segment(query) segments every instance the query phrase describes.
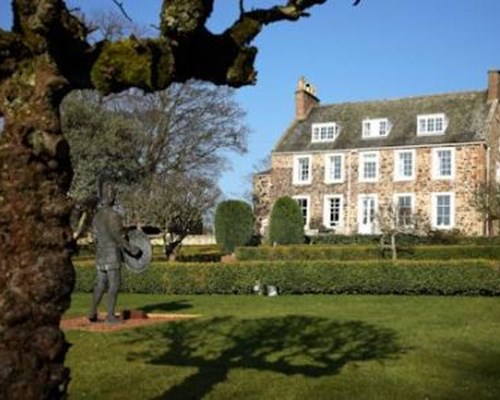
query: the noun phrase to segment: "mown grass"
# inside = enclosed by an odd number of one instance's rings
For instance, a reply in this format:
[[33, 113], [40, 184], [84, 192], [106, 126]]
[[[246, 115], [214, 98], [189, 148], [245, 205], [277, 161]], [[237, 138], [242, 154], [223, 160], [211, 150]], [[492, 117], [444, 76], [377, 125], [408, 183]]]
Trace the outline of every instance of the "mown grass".
[[[150, 312], [168, 312], [202, 314], [200, 319], [158, 325], [114, 333], [67, 332], [67, 336], [72, 345], [67, 358], [73, 377], [69, 390], [71, 399], [370, 399], [500, 399], [500, 298], [431, 297], [419, 296], [282, 296], [274, 298], [245, 296], [177, 296], [120, 294], [119, 308], [142, 308]], [[75, 294], [68, 316], [85, 314], [90, 301], [89, 294]]]

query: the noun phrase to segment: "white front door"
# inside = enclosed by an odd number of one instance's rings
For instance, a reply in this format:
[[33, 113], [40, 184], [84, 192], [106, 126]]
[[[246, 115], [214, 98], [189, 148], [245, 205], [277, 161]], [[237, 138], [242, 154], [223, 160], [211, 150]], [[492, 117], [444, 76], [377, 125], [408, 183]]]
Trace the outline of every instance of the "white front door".
[[359, 195], [358, 212], [358, 233], [363, 234], [373, 234], [377, 232], [376, 225], [377, 199], [377, 195]]

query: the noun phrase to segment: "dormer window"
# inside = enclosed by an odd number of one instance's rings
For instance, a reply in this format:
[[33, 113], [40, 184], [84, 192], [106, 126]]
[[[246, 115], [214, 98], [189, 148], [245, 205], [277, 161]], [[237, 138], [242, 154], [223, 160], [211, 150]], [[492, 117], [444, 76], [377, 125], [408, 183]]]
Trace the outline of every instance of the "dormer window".
[[443, 112], [437, 114], [419, 115], [417, 118], [417, 135], [435, 135], [444, 134], [448, 124], [448, 120]]
[[380, 118], [376, 119], [367, 119], [363, 120], [362, 125], [362, 138], [375, 138], [384, 137], [388, 135], [391, 127], [390, 121], [386, 118]]
[[334, 122], [328, 122], [326, 123], [316, 123], [312, 124], [312, 142], [333, 142], [337, 138], [339, 131], [339, 126]]

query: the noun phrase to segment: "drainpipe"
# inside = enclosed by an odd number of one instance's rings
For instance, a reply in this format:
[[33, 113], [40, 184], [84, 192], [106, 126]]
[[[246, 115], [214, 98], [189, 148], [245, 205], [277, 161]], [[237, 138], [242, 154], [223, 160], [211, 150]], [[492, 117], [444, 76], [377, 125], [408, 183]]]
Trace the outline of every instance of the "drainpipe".
[[[487, 143], [486, 146], [486, 188], [489, 188], [490, 179], [490, 175], [491, 167], [490, 169], [491, 148]], [[491, 220], [489, 214], [486, 223], [485, 235], [488, 237], [490, 236], [490, 228]], [[487, 197], [488, 204], [488, 206], [490, 201], [489, 197]]]
[[346, 201], [347, 207], [346, 223], [347, 221], [346, 228], [346, 234], [352, 234], [352, 229], [350, 216], [351, 214], [351, 209], [353, 202], [351, 202], [351, 176], [352, 156], [352, 152], [347, 152], [348, 159], [348, 163], [347, 174], [347, 197]]

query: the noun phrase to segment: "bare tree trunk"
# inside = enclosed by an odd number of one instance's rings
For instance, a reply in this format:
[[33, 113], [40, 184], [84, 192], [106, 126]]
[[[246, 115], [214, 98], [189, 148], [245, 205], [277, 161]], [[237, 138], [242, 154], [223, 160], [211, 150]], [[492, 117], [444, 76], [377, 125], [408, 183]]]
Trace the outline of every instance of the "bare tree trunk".
[[393, 233], [391, 236], [391, 245], [392, 259], [395, 260], [397, 259], [397, 254], [396, 237], [396, 233]]
[[[176, 238], [174, 238], [174, 234], [170, 233], [166, 232], [168, 233], [164, 233], [163, 237], [164, 243], [164, 250], [166, 258], [169, 261], [175, 261], [175, 259], [177, 255], [180, 248], [181, 243], [185, 236], [180, 236]], [[170, 238], [169, 240], [167, 237], [168, 235]]]
[[0, 399], [55, 399], [64, 397], [69, 379], [69, 370], [62, 365], [69, 346], [59, 325], [62, 314], [69, 306], [75, 278], [70, 256], [71, 235], [69, 220], [72, 203], [65, 195], [72, 176], [68, 147], [61, 134], [58, 106], [65, 91], [66, 81], [59, 76], [47, 57], [42, 56], [27, 63], [0, 86], [0, 98], [5, 100], [0, 106], [0, 110], [5, 119], [5, 129], [0, 138], [0, 320]]

